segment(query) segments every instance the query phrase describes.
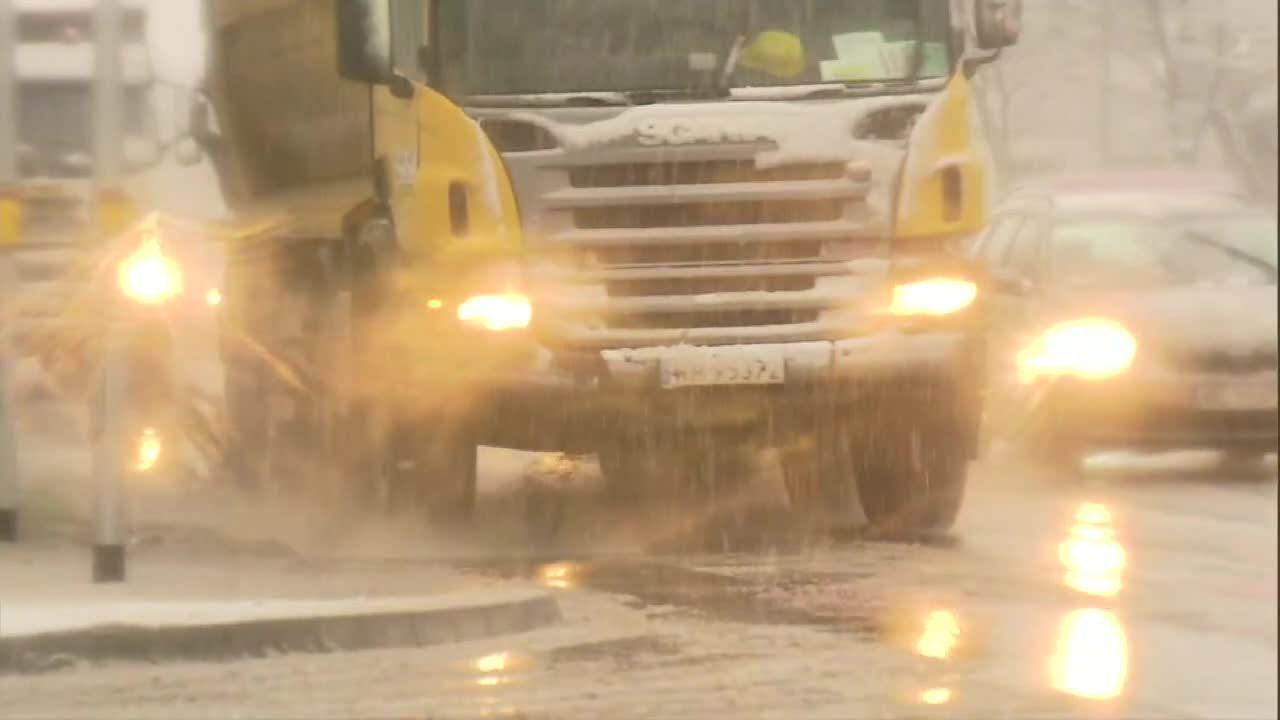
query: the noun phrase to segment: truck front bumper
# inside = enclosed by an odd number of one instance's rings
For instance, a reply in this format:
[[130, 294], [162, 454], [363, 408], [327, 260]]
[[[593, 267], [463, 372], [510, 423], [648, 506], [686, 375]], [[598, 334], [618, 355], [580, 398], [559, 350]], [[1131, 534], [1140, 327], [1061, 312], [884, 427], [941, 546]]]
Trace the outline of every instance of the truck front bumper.
[[483, 423], [487, 444], [539, 451], [589, 451], [603, 429], [621, 424], [657, 424], [697, 426], [741, 425], [764, 421], [772, 424], [790, 418], [811, 418], [822, 413], [864, 406], [881, 411], [887, 393], [899, 404], [898, 409], [914, 410], [912, 393], [942, 386], [958, 389], [973, 411], [974, 428], [980, 415], [983, 358], [981, 342], [960, 330], [915, 333], [889, 332], [845, 340], [735, 346], [729, 350], [738, 355], [782, 357], [786, 378], [777, 384], [741, 385], [733, 384], [664, 388], [661, 377], [664, 358], [698, 348], [677, 347], [601, 351], [584, 363], [564, 364], [548, 349], [540, 349], [532, 368], [519, 376], [505, 378], [491, 389]]

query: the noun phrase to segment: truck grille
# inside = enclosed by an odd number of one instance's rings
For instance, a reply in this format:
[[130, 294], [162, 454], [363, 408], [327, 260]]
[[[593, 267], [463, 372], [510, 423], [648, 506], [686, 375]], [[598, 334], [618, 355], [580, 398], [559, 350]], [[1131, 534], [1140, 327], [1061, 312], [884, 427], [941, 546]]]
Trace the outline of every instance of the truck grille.
[[756, 202], [725, 202], [664, 206], [624, 206], [582, 209], [574, 212], [575, 225], [582, 229], [641, 229], [667, 227], [699, 227], [723, 225], [747, 225], [790, 222], [830, 221], [838, 219], [844, 211], [844, 203], [837, 200], [796, 200], [764, 203]]
[[821, 279], [850, 275], [848, 260], [878, 253], [881, 248], [868, 228], [868, 176], [854, 177], [845, 162], [802, 163], [768, 168], [757, 167], [755, 157], [770, 146], [758, 144], [694, 144], [680, 147], [565, 150], [508, 153], [507, 160], [532, 234], [562, 272], [558, 277], [588, 292], [551, 288], [556, 311], [546, 334], [562, 331], [573, 346], [630, 347], [686, 342], [709, 345], [780, 339], [824, 339], [834, 332], [823, 324], [826, 311], [835, 309], [843, 298]]
[[829, 163], [759, 169], [752, 159], [735, 159], [680, 162], [668, 162], [628, 163], [579, 167], [569, 170], [570, 186], [577, 188], [614, 188], [618, 187], [737, 183], [744, 182], [778, 182], [812, 180], [837, 180], [845, 175], [845, 164]]
[[668, 246], [657, 246], [609, 247], [584, 251], [588, 264], [608, 266], [663, 265], [691, 265], [717, 263], [761, 263], [818, 259], [822, 251], [822, 243], [814, 241], [778, 241], [745, 245], [733, 245], [721, 243], [692, 243], [688, 245]]
[[732, 292], [790, 292], [812, 290], [817, 283], [812, 274], [788, 277], [757, 277], [695, 278], [687, 279], [675, 278], [648, 280], [628, 280], [608, 282], [605, 287], [610, 297], [634, 297], [683, 296]]
[[610, 327], [629, 330], [644, 329], [675, 330], [690, 328], [728, 328], [781, 326], [815, 322], [818, 318], [818, 310], [742, 310], [734, 311], [703, 313], [690, 312], [680, 313], [669, 313], [661, 312], [611, 315], [607, 317]]

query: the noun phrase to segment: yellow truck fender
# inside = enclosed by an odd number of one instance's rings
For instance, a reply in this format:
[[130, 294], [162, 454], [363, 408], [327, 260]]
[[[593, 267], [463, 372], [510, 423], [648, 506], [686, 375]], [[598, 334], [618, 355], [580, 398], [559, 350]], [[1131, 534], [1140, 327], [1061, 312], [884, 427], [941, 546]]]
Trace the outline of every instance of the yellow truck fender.
[[[441, 265], [455, 267], [518, 259], [523, 243], [517, 203], [505, 164], [480, 126], [460, 108], [438, 92], [423, 87], [417, 94], [416, 111], [420, 126], [422, 155], [415, 184], [415, 211], [419, 218], [419, 230], [430, 245], [431, 254]], [[466, 213], [460, 228], [459, 212]]]
[[903, 240], [945, 239], [974, 235], [986, 226], [991, 201], [993, 162], [990, 151], [976, 114], [972, 86], [963, 72], [957, 72], [947, 87], [920, 116], [913, 130], [900, 182], [896, 215], [896, 237]]

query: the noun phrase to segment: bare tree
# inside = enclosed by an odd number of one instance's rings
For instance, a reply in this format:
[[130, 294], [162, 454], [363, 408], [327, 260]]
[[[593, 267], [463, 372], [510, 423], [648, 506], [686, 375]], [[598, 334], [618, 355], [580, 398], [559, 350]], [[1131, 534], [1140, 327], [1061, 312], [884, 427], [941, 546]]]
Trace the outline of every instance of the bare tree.
[[1109, 167], [1171, 165], [1212, 168], [1274, 181], [1275, 172], [1256, 168], [1260, 163], [1272, 167], [1275, 129], [1274, 96], [1275, 55], [1259, 52], [1226, 63], [1244, 30], [1268, 27], [1266, 0], [1148, 0], [1142, 3], [1099, 0], [1026, 0], [1026, 30], [1022, 44], [1007, 52], [1001, 63], [983, 69], [975, 82], [981, 115], [996, 159], [1005, 177]]

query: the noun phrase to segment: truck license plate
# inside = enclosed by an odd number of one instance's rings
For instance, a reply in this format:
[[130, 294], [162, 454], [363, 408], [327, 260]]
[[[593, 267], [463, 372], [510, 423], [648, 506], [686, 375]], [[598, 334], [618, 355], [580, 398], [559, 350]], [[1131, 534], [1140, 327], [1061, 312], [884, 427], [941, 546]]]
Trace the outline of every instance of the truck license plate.
[[780, 384], [785, 381], [785, 361], [781, 354], [750, 351], [703, 349], [661, 358], [660, 371], [662, 387], [668, 389], [684, 387], [728, 385], [765, 385]]
[[1242, 411], [1275, 409], [1277, 405], [1277, 383], [1275, 378], [1232, 382], [1204, 383], [1197, 388], [1195, 399], [1196, 407], [1203, 410], [1233, 410]]

